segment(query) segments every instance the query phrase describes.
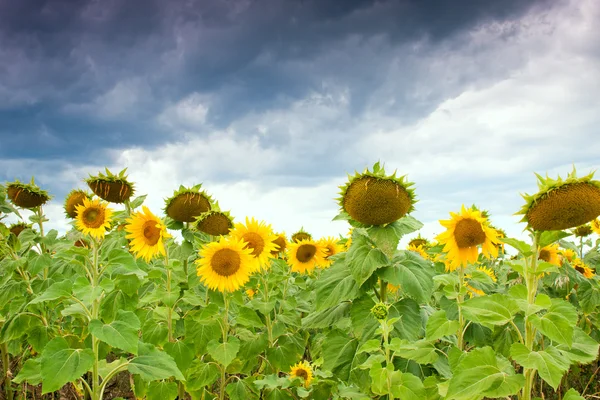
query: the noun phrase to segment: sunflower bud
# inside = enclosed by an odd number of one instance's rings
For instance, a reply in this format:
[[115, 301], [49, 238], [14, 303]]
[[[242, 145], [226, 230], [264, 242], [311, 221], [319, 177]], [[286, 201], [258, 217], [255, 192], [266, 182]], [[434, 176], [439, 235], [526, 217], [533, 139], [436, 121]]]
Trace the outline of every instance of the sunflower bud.
[[372, 306], [371, 312], [376, 319], [381, 321], [387, 319], [388, 313], [388, 307], [386, 304], [382, 303], [377, 303], [373, 308]]

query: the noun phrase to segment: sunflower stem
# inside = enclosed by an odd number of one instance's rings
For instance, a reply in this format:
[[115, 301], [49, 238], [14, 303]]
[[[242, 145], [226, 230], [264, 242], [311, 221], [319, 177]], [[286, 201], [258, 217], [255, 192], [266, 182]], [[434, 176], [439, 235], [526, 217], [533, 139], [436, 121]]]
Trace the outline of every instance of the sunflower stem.
[[[171, 296], [171, 270], [169, 266], [169, 262], [168, 249], [165, 243], [163, 243], [164, 248], [165, 252], [165, 264], [167, 277], [166, 280], [166, 288], [169, 299]], [[173, 307], [168, 305], [167, 316], [168, 338], [169, 342], [174, 342], [172, 324], [172, 315]]]
[[387, 282], [381, 279], [379, 280], [380, 284], [380, 289], [379, 298], [380, 302], [385, 303], [386, 303], [387, 297]]
[[458, 269], [459, 281], [459, 293], [457, 299], [459, 326], [457, 333], [457, 345], [459, 350], [463, 351], [464, 347], [464, 317], [462, 313], [462, 304], [464, 300], [463, 296], [462, 291], [464, 284], [464, 267], [462, 263]]
[[[272, 324], [270, 312], [266, 315], [266, 324], [268, 336], [269, 343], [269, 347], [272, 347], [273, 343], [272, 330]], [[265, 271], [262, 271], [260, 275], [261, 281], [263, 285], [263, 293], [266, 304], [269, 301], [268, 286], [267, 282], [265, 278]]]
[[[94, 359], [92, 371], [92, 400], [100, 400], [99, 366], [99, 362], [98, 358], [99, 352], [99, 341], [93, 333], [92, 336], [92, 348], [94, 356]], [[99, 283], [98, 259], [99, 247], [99, 243], [92, 237], [93, 257], [92, 280], [91, 284], [92, 286], [92, 293], [96, 293], [96, 288]], [[94, 297], [92, 304], [92, 319], [98, 319], [99, 315], [99, 305], [100, 301], [98, 297]]]
[[13, 391], [11, 385], [10, 357], [8, 349], [7, 343], [3, 343], [0, 347], [1, 356], [3, 368], [4, 382], [6, 398], [8, 400], [13, 400]]
[[[539, 243], [541, 232], [535, 230], [533, 240], [532, 253], [529, 265], [526, 265], [524, 272], [528, 296], [528, 304], [532, 306], [535, 302], [537, 291], [537, 277], [535, 272], [537, 268], [537, 263], [540, 249], [539, 247]], [[532, 395], [533, 386], [536, 373], [536, 369], [526, 369], [522, 372], [525, 378], [525, 385], [522, 392], [521, 400], [530, 400]], [[533, 349], [535, 338], [535, 329], [529, 320], [529, 317], [526, 317], [525, 324], [525, 345], [531, 352]]]
[[[223, 343], [226, 344], [228, 335], [229, 325], [228, 319], [229, 305], [229, 299], [226, 293], [224, 291], [223, 295], [224, 303], [223, 330], [222, 332], [223, 334]], [[225, 398], [226, 370], [225, 366], [222, 366], [221, 371], [220, 389], [219, 396], [219, 400], [224, 400]]]
[[[37, 215], [38, 224], [40, 232], [40, 236], [41, 240], [40, 243], [42, 254], [46, 253], [46, 246], [44, 242], [44, 238], [43, 217], [44, 219], [42, 206], [41, 205], [36, 208], [35, 214]], [[43, 276], [45, 281], [48, 277], [49, 271], [49, 267], [45, 267], [43, 271]]]

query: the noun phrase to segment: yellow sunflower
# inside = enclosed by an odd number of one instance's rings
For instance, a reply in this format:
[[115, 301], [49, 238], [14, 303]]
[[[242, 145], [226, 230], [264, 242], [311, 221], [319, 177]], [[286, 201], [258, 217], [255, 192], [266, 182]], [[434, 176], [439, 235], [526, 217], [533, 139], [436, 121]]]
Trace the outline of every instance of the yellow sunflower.
[[324, 268], [329, 267], [332, 263], [330, 257], [344, 251], [342, 245], [338, 244], [338, 239], [330, 236], [330, 237], [323, 238], [318, 241], [318, 244], [324, 249], [325, 255], [324, 263], [322, 265]]
[[280, 254], [285, 253], [287, 245], [287, 239], [285, 233], [277, 233], [279, 234], [275, 234], [276, 238], [273, 242], [275, 244], [276, 248], [271, 253], [271, 257], [277, 258]]
[[589, 279], [593, 278], [595, 276], [594, 271], [594, 270], [584, 263], [581, 259], [577, 258], [571, 264], [572, 267]]
[[124, 230], [129, 234], [125, 237], [131, 240], [131, 250], [136, 253], [137, 258], [143, 258], [146, 262], [150, 261], [153, 257], [159, 254], [166, 255], [164, 243], [164, 239], [171, 237], [166, 228], [165, 224], [145, 206], [143, 206], [143, 212], [139, 211], [134, 213], [127, 221], [127, 225]]
[[553, 244], [544, 247], [540, 250], [538, 258], [539, 259], [560, 267], [562, 265], [562, 261], [557, 244]]
[[246, 224], [236, 223], [233, 230], [229, 234], [236, 239], [242, 240], [246, 243], [246, 247], [250, 249], [255, 262], [254, 270], [265, 269], [269, 268], [269, 258], [272, 251], [276, 250], [276, 244], [272, 242], [278, 238], [273, 233], [270, 225], [256, 220], [254, 218], [250, 219], [246, 217]]
[[600, 235], [600, 221], [597, 217], [596, 219], [592, 220], [590, 224], [592, 229], [596, 234]]
[[450, 213], [452, 218], [449, 220], [440, 220], [441, 225], [448, 229], [445, 232], [437, 236], [437, 240], [444, 245], [443, 251], [447, 253], [447, 258], [450, 263], [450, 267], [455, 269], [461, 265], [465, 266], [469, 263], [476, 263], [479, 253], [478, 246], [481, 246], [483, 255], [489, 258], [490, 256], [497, 257], [498, 253], [497, 245], [499, 241], [497, 237], [497, 231], [489, 226], [487, 219], [483, 217], [480, 211], [473, 208], [467, 209], [463, 205], [460, 213]]
[[291, 271], [303, 273], [313, 271], [317, 265], [322, 265], [326, 255], [324, 250], [318, 243], [311, 240], [303, 240], [299, 242], [290, 244], [287, 251], [289, 266], [290, 264]]
[[253, 299], [254, 295], [258, 292], [256, 290], [252, 289], [247, 289], [245, 292], [250, 299]]
[[400, 286], [399, 285], [395, 285], [388, 283], [387, 286], [387, 290], [389, 293], [396, 294], [400, 288]]
[[197, 274], [202, 282], [210, 289], [222, 292], [233, 292], [243, 286], [249, 281], [251, 273], [254, 271], [255, 263], [252, 253], [252, 249], [247, 247], [247, 242], [237, 238], [221, 236], [218, 242], [212, 242], [203, 247], [199, 252], [200, 258], [196, 260], [197, 268]]
[[409, 244], [408, 249], [408, 251], [411, 251], [419, 254], [422, 258], [426, 260], [430, 259], [429, 255], [427, 253], [424, 249], [422, 245], [417, 245], [417, 246]]
[[307, 361], [303, 361], [293, 365], [289, 374], [291, 378], [298, 377], [304, 379], [304, 387], [308, 388], [313, 378], [313, 374], [312, 369], [310, 365]]
[[348, 237], [348, 238], [345, 243], [345, 245], [346, 251], [350, 249], [352, 241], [353, 228], [350, 228], [347, 235]]
[[98, 239], [104, 238], [106, 230], [110, 228], [112, 212], [112, 210], [108, 208], [106, 203], [100, 201], [99, 199], [91, 200], [84, 198], [83, 203], [76, 206], [76, 226], [82, 233], [90, 235]]
[[488, 267], [482, 266], [480, 267], [478, 267], [477, 270], [484, 273], [489, 276], [492, 280], [493, 282], [497, 282], [497, 279], [492, 269]]
[[485, 296], [485, 292], [472, 286], [466, 282], [464, 284], [468, 291], [467, 295], [471, 298], [477, 296]]
[[431, 247], [429, 246], [431, 245], [429, 242], [426, 238], [421, 237], [420, 233], [416, 238], [411, 239], [409, 243], [409, 246], [413, 246], [417, 247], [420, 246], [423, 248]]
[[559, 252], [568, 262], [572, 262], [577, 256], [577, 254], [571, 249], [560, 249]]

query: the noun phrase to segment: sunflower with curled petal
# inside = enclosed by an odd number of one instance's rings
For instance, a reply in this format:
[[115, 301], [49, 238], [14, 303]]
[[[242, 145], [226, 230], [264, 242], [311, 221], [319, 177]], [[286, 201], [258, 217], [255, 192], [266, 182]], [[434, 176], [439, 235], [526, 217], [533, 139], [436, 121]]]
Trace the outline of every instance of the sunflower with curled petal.
[[76, 228], [82, 232], [98, 239], [104, 238], [106, 230], [110, 228], [111, 224], [112, 210], [106, 206], [108, 205], [98, 199], [90, 200], [86, 197], [81, 204], [76, 206]]
[[469, 263], [475, 263], [478, 258], [480, 245], [485, 258], [497, 257], [498, 253], [497, 245], [499, 241], [496, 230], [490, 227], [487, 219], [482, 215], [480, 211], [472, 207], [468, 209], [463, 205], [460, 213], [450, 212], [451, 220], [440, 220], [440, 224], [446, 228], [447, 230], [435, 238], [444, 245], [443, 251], [447, 253], [447, 258], [450, 264], [450, 268], [457, 269], [460, 265], [465, 266]]
[[331, 237], [326, 237], [319, 240], [318, 244], [324, 249], [325, 253], [324, 263], [321, 266], [325, 268], [330, 267], [333, 261], [329, 258], [345, 250], [342, 245], [338, 244], [338, 239]]
[[307, 361], [303, 361], [293, 365], [289, 374], [291, 378], [296, 378], [294, 377], [302, 378], [304, 382], [304, 387], [308, 388], [313, 378], [313, 374], [312, 369], [310, 365]]
[[137, 258], [143, 258], [147, 263], [155, 256], [159, 254], [166, 255], [164, 239], [171, 237], [163, 221], [152, 213], [146, 206], [142, 206], [143, 211], [139, 211], [132, 214], [127, 220], [127, 224], [124, 230], [128, 233], [125, 238], [131, 239], [130, 245]]
[[221, 292], [233, 292], [244, 286], [249, 280], [251, 275], [255, 270], [255, 261], [252, 255], [252, 249], [247, 247], [247, 242], [237, 238], [221, 236], [219, 241], [209, 243], [200, 249], [199, 253], [200, 257], [196, 260], [197, 268], [197, 273], [202, 283], [212, 290], [217, 290]]
[[246, 217], [245, 224], [240, 223], [236, 223], [233, 230], [230, 232], [230, 236], [246, 242], [246, 247], [250, 248], [255, 261], [255, 270], [265, 269], [269, 269], [269, 259], [273, 250], [277, 249], [274, 241], [278, 238], [273, 232], [271, 226], [260, 220], [260, 222], [253, 218]]
[[303, 240], [299, 242], [290, 244], [287, 250], [287, 258], [292, 272], [307, 273], [314, 271], [315, 267], [324, 263], [325, 251], [318, 243], [312, 240]]

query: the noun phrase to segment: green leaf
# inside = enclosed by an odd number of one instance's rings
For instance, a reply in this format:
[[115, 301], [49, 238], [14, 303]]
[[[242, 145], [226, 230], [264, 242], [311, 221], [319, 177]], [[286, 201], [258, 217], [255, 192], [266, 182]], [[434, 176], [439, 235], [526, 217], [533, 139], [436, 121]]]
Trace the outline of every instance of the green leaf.
[[74, 349], [70, 348], [68, 343], [63, 337], [56, 337], [47, 344], [42, 353], [41, 360], [42, 394], [49, 393], [57, 390], [69, 382], [73, 382], [94, 366], [94, 355], [91, 349]]
[[138, 350], [139, 354], [136, 358], [131, 359], [127, 369], [133, 374], [138, 374], [146, 381], [150, 381], [166, 379], [173, 377], [184, 382], [185, 378], [177, 367], [175, 360], [171, 356], [164, 352], [160, 351], [148, 344], [140, 343]]
[[235, 358], [239, 350], [240, 346], [240, 341], [235, 337], [229, 337], [227, 343], [221, 343], [216, 340], [211, 340], [207, 346], [207, 350], [210, 356], [226, 368]]
[[243, 326], [253, 328], [260, 328], [264, 326], [264, 324], [254, 310], [250, 308], [246, 307], [239, 307], [237, 317], [237, 323]]
[[574, 327], [572, 346], [570, 347], [563, 344], [556, 346], [559, 351], [572, 363], [581, 363], [586, 364], [594, 361], [597, 357], [600, 345], [592, 338], [588, 335], [579, 327]]
[[580, 283], [577, 291], [579, 302], [581, 306], [582, 311], [587, 314], [591, 314], [595, 312], [600, 306], [600, 283], [595, 280], [585, 280]]
[[459, 326], [459, 322], [455, 320], [448, 320], [445, 310], [438, 310], [432, 314], [429, 318], [427, 322], [426, 329], [426, 338], [429, 340], [433, 340], [440, 339], [445, 336], [456, 334]]
[[64, 280], [53, 284], [45, 290], [42, 294], [31, 301], [30, 304], [35, 304], [47, 301], [50, 301], [65, 297], [70, 297], [72, 292], [72, 281], [68, 280]]
[[564, 231], [543, 231], [540, 237], [538, 247], [542, 248], [558, 241], [566, 237], [571, 236], [571, 234]]
[[236, 382], [228, 384], [226, 387], [226, 391], [229, 396], [229, 400], [246, 400], [251, 398], [251, 393], [247, 388], [246, 384], [242, 380], [237, 380]]
[[344, 333], [336, 330], [329, 333], [323, 343], [322, 347], [323, 369], [330, 371], [341, 381], [348, 381], [353, 366], [358, 344], [358, 340], [350, 337]]
[[275, 369], [284, 371], [289, 370], [290, 367], [300, 359], [304, 350], [304, 346], [292, 337], [288, 336], [282, 336], [277, 342], [276, 346], [268, 348], [266, 352], [266, 357]]
[[462, 307], [465, 318], [481, 324], [503, 325], [511, 321], [513, 317], [519, 310], [518, 306], [514, 300], [503, 294], [495, 294], [488, 296], [476, 297], [468, 300], [463, 303]]
[[414, 342], [403, 339], [393, 338], [389, 345], [390, 349], [395, 352], [395, 355], [410, 360], [412, 360], [420, 364], [430, 364], [435, 362], [439, 356], [433, 343], [433, 342], [425, 340], [421, 340]]
[[540, 294], [537, 296], [534, 304], [529, 304], [527, 290], [526, 286], [520, 284], [512, 286], [509, 290], [509, 297], [515, 301], [520, 310], [524, 312], [526, 316], [537, 313], [539, 311], [547, 309], [552, 305], [551, 300], [548, 296], [544, 294]]
[[178, 392], [178, 388], [177, 383], [173, 382], [158, 381], [154, 381], [149, 384], [147, 396], [147, 400], [176, 400]]
[[375, 247], [373, 242], [366, 236], [357, 233], [353, 235], [353, 243], [347, 254], [346, 259], [348, 263], [348, 266], [356, 282], [361, 286], [371, 277], [376, 270], [385, 266], [389, 265], [389, 261], [385, 254], [379, 249]]
[[342, 318], [346, 316], [350, 306], [350, 302], [344, 302], [335, 306], [321, 311], [309, 313], [309, 315], [302, 319], [302, 325], [304, 328], [315, 329], [321, 329], [329, 327]]
[[292, 400], [294, 399], [292, 395], [287, 391], [282, 389], [277, 388], [270, 391], [265, 398], [267, 400]]
[[394, 261], [393, 265], [380, 269], [378, 274], [383, 280], [400, 287], [405, 294], [413, 298], [420, 303], [427, 302], [431, 297], [433, 290], [433, 277], [435, 273], [432, 264], [415, 253], [410, 251], [403, 251]]
[[565, 344], [570, 347], [572, 344], [573, 328], [576, 324], [578, 318], [576, 309], [569, 303], [565, 301], [557, 299], [552, 299], [552, 305], [548, 310], [548, 312], [540, 317], [539, 315], [532, 315], [528, 318], [532, 325], [538, 329], [542, 333], [552, 340], [561, 344]]
[[118, 248], [114, 248], [109, 253], [107, 259], [107, 270], [109, 270], [111, 274], [124, 275], [129, 275], [134, 274], [141, 278], [146, 277], [147, 273], [139, 268], [136, 260], [128, 250]]
[[194, 344], [196, 354], [200, 354], [205, 353], [207, 344], [212, 340], [218, 339], [221, 335], [221, 330], [218, 321], [207, 322], [203, 323], [188, 319], [184, 319], [184, 323], [186, 336], [190, 342]]
[[164, 345], [164, 349], [175, 361], [179, 370], [183, 372], [189, 367], [194, 358], [194, 350], [193, 346], [183, 341], [179, 340], [180, 341], [167, 343]]
[[99, 360], [98, 369], [99, 374], [102, 379], [106, 378], [110, 372], [118, 368], [122, 370], [126, 368], [121, 368], [126, 365], [128, 361], [124, 358], [119, 358], [109, 363], [105, 360]]
[[394, 324], [394, 331], [400, 338], [414, 341], [421, 337], [422, 337], [422, 324], [419, 304], [413, 300], [408, 298], [407, 299], [403, 299], [393, 304], [389, 310], [389, 318], [400, 318]]
[[500, 241], [514, 248], [520, 253], [524, 256], [528, 256], [532, 254], [531, 247], [530, 245], [525, 242], [512, 238], [500, 238]]
[[29, 385], [37, 385], [42, 382], [41, 370], [41, 366], [40, 357], [35, 359], [29, 359], [25, 361], [18, 374], [12, 381], [18, 384], [26, 381]]
[[371, 377], [371, 389], [374, 394], [381, 395], [390, 394], [392, 398], [399, 398], [403, 400], [422, 400], [425, 396], [425, 390], [423, 384], [419, 378], [409, 373], [403, 373], [399, 371], [394, 371], [392, 364], [383, 369], [382, 364], [374, 364], [369, 373]]
[[213, 384], [218, 379], [220, 372], [218, 367], [213, 363], [207, 363], [197, 358], [192, 364], [187, 371], [186, 389], [189, 391], [198, 391], [205, 387]]
[[393, 223], [388, 225], [382, 226], [371, 226], [367, 228], [368, 236], [376, 245], [380, 249], [386, 254], [392, 256], [397, 248], [400, 239], [402, 235], [397, 229], [393, 229], [396, 227]]
[[319, 311], [340, 304], [341, 302], [355, 299], [360, 293], [358, 285], [349, 270], [347, 263], [343, 262], [339, 262], [334, 264], [331, 268], [325, 270], [316, 282], [316, 310]]
[[585, 400], [584, 397], [580, 396], [580, 394], [574, 389], [572, 388], [568, 390], [563, 397], [563, 400]]
[[89, 331], [100, 340], [112, 346], [126, 351], [133, 354], [137, 354], [139, 337], [138, 339], [138, 331], [126, 323], [118, 320], [114, 321], [110, 324], [104, 324], [98, 320], [91, 320], [88, 326]]
[[357, 354], [359, 354], [365, 352], [370, 353], [377, 352], [381, 352], [381, 340], [379, 339], [372, 339], [365, 342], [364, 342], [356, 353]]
[[530, 351], [527, 347], [520, 343], [515, 343], [511, 348], [511, 356], [516, 362], [525, 368], [536, 369], [541, 378], [556, 390], [561, 383], [562, 377], [569, 367], [569, 364], [557, 349], [551, 346], [547, 347], [542, 351]]

